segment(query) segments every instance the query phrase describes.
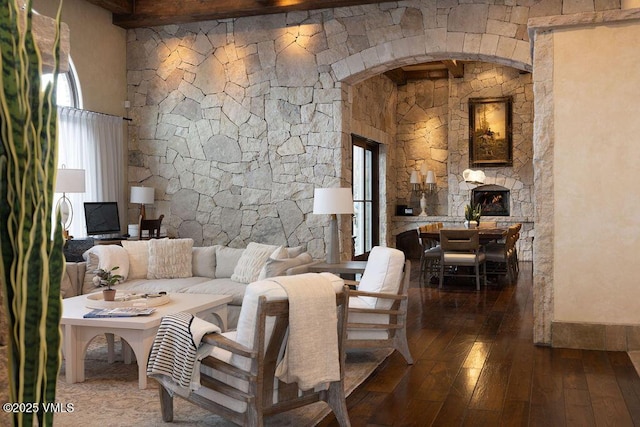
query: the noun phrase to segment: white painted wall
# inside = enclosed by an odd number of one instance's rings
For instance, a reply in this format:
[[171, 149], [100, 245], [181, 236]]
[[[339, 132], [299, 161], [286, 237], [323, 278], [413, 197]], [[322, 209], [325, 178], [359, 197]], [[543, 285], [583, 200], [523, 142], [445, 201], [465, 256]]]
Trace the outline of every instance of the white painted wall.
[[640, 277], [640, 180], [637, 175], [640, 168], [640, 60], [637, 43], [625, 43], [631, 40], [640, 40], [640, 26], [636, 23], [581, 28], [555, 32], [554, 44], [555, 145], [554, 152], [555, 244], [554, 251], [555, 321], [609, 324], [640, 324]]
[[[79, 76], [83, 99], [83, 108], [88, 110], [121, 116], [125, 115], [124, 102], [127, 98], [126, 67], [126, 30], [113, 25], [111, 13], [99, 7], [82, 0], [64, 0], [63, 7], [62, 20], [69, 25], [70, 33], [71, 56]], [[33, 0], [33, 8], [41, 14], [52, 17], [56, 16], [59, 2], [50, 0]]]

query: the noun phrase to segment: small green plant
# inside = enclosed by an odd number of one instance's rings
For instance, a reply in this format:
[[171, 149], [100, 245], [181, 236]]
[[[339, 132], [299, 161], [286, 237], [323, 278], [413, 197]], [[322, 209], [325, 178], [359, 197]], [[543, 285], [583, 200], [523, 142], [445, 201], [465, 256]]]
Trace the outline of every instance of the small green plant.
[[480, 222], [481, 214], [481, 206], [479, 205], [474, 206], [468, 203], [465, 207], [465, 219], [468, 221], [475, 221], [478, 223]]
[[112, 286], [119, 282], [123, 279], [123, 276], [114, 273], [112, 272], [120, 268], [116, 266], [109, 270], [99, 269], [95, 271], [95, 275], [93, 279], [93, 283], [97, 286], [106, 286], [110, 290]]

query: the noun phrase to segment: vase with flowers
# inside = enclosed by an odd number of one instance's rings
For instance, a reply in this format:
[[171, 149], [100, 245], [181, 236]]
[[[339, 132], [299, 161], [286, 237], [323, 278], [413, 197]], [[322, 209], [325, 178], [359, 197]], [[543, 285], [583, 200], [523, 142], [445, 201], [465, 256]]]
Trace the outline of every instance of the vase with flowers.
[[465, 228], [475, 228], [479, 226], [481, 215], [481, 206], [479, 205], [474, 206], [471, 204], [467, 204], [465, 207]]
[[97, 286], [102, 287], [107, 287], [103, 291], [103, 297], [105, 301], [114, 301], [116, 292], [116, 290], [111, 287], [123, 279], [123, 276], [114, 273], [115, 270], [119, 269], [119, 266], [115, 266], [109, 270], [99, 269], [95, 271], [95, 275], [93, 279], [93, 283]]

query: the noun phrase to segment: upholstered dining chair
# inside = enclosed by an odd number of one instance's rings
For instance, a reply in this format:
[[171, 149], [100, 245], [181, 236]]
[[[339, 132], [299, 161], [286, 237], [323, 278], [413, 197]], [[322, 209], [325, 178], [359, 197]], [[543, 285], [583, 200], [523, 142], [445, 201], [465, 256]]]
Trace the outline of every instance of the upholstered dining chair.
[[[141, 216], [139, 217], [138, 230], [138, 240], [146, 239], [159, 238], [160, 236], [161, 225], [164, 215], [160, 215], [158, 219], [145, 219]], [[143, 237], [143, 231], [148, 231], [148, 237], [146, 236]]]
[[408, 290], [410, 275], [410, 261], [406, 260], [403, 252], [393, 248], [376, 246], [371, 250], [364, 272], [356, 290], [348, 289], [348, 308], [346, 349], [391, 348], [399, 351], [409, 365], [413, 363], [406, 336], [406, 321], [408, 301]]
[[[475, 277], [476, 285], [476, 289], [480, 291], [480, 277], [482, 276], [484, 280], [484, 284], [486, 287], [486, 257], [479, 244], [479, 234], [477, 229], [440, 229], [440, 243], [442, 250], [440, 265], [440, 273], [439, 288], [443, 287], [445, 275], [464, 277]], [[453, 273], [449, 273], [449, 267], [472, 267], [475, 274], [466, 274], [459, 269]]]
[[513, 225], [508, 228], [507, 234], [503, 243], [491, 243], [485, 246], [485, 251], [486, 261], [492, 268], [489, 269], [490, 273], [506, 274], [509, 283], [513, 283], [514, 279], [517, 278], [518, 271], [516, 249], [516, 244], [519, 237], [519, 231], [520, 227], [517, 225]]
[[[237, 330], [223, 333], [206, 334], [201, 341], [214, 349], [202, 359], [199, 379], [200, 387], [192, 391], [177, 388], [174, 380], [166, 376], [153, 376], [160, 384], [160, 398], [162, 417], [165, 422], [173, 422], [173, 396], [177, 395], [238, 425], [254, 427], [262, 427], [266, 417], [321, 401], [327, 402], [341, 427], [350, 427], [344, 391], [344, 340], [346, 332], [346, 293], [343, 279], [329, 273], [307, 273], [300, 275], [270, 278], [248, 284], [244, 297]], [[338, 359], [333, 359], [333, 380], [325, 380], [327, 372], [321, 369], [313, 372], [320, 382], [314, 386], [300, 386], [299, 378], [304, 376], [283, 379], [278, 373], [278, 366], [289, 350], [291, 336], [297, 334], [312, 339], [330, 332], [324, 323], [318, 323], [320, 331], [292, 331], [293, 324], [289, 321], [293, 307], [288, 293], [279, 283], [297, 281], [302, 281], [303, 288], [327, 284], [335, 294], [335, 302], [332, 298], [328, 303], [335, 306], [337, 352], [331, 353], [326, 342], [315, 343]], [[289, 369], [293, 363], [303, 368], [309, 363], [309, 359], [319, 357], [317, 349], [311, 349], [307, 355], [296, 353], [299, 357], [294, 360], [287, 358]], [[309, 301], [299, 303], [304, 308], [308, 307]]]
[[425, 224], [417, 228], [418, 238], [421, 248], [420, 273], [420, 283], [429, 283], [432, 276], [437, 276], [439, 269], [439, 263], [441, 255], [441, 247], [437, 241], [421, 237], [421, 234], [425, 232], [438, 231], [443, 227], [442, 221], [437, 223]]

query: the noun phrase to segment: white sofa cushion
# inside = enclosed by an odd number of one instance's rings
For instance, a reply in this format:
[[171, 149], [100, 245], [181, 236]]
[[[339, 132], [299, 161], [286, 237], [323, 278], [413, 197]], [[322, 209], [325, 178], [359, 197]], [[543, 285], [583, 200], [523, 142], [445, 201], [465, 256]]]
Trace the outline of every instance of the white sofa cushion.
[[149, 240], [149, 261], [147, 279], [159, 279], [182, 278], [192, 277], [192, 255], [193, 239], [170, 239], [153, 239]]
[[233, 298], [230, 304], [235, 305], [240, 305], [242, 304], [246, 289], [248, 285], [234, 281], [229, 278], [208, 280], [188, 287], [182, 291], [186, 293], [207, 294], [212, 294], [229, 295]]
[[192, 275], [211, 278], [215, 278], [216, 266], [216, 248], [212, 245], [207, 247], [193, 247], [192, 254]]
[[123, 276], [123, 281], [127, 279], [129, 272], [129, 259], [128, 254], [122, 246], [116, 245], [96, 245], [87, 250], [83, 255], [86, 262], [86, 270], [82, 290], [82, 294], [91, 292], [97, 288], [93, 281], [97, 269], [111, 270], [115, 266], [120, 267], [113, 273]]
[[240, 258], [245, 250], [244, 248], [233, 248], [221, 245], [215, 245], [216, 257], [216, 263], [215, 278], [229, 278], [231, 277]]
[[148, 274], [149, 252], [149, 241], [145, 240], [137, 241], [131, 241], [123, 240], [122, 243], [123, 248], [127, 251], [129, 259], [129, 272], [128, 279], [141, 279], [146, 278]]
[[[397, 294], [402, 279], [405, 260], [404, 253], [394, 248], [382, 247], [378, 246], [373, 248], [368, 259], [367, 265], [357, 290], [369, 292]], [[368, 304], [377, 308], [385, 309], [391, 307], [392, 301], [388, 300], [379, 300], [374, 297], [360, 297]]]
[[250, 283], [258, 280], [259, 275], [267, 260], [274, 251], [278, 250], [279, 246], [268, 245], [252, 242], [250, 242], [240, 258], [231, 277], [232, 280], [243, 283]]
[[306, 253], [303, 253], [294, 258], [275, 259], [270, 257], [266, 262], [260, 273], [258, 280], [285, 275], [289, 269], [297, 266], [312, 262], [312, 258], [310, 254]]

